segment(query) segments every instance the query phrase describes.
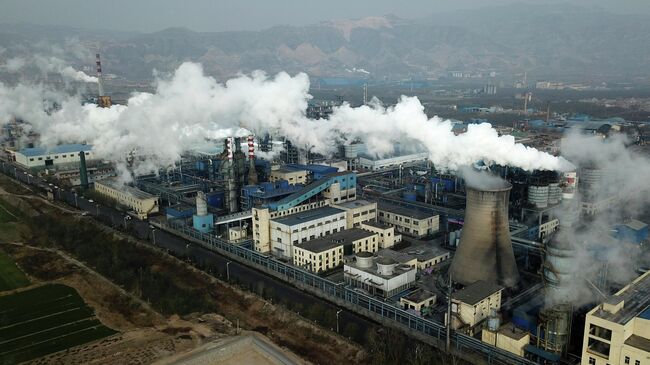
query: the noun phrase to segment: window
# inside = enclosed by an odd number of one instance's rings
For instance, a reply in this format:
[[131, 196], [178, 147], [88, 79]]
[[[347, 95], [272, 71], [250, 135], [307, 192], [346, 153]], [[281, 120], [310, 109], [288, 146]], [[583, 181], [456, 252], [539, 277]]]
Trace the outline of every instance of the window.
[[629, 356], [625, 356], [624, 363], [626, 364], [630, 364], [630, 360]]
[[635, 365], [640, 365], [640, 360], [635, 360]]
[[612, 331], [603, 327], [592, 324], [591, 323], [589, 333], [594, 336], [607, 340], [611, 340]]
[[405, 223], [410, 223], [410, 219], [406, 218], [404, 220]]
[[34, 158], [30, 158], [29, 161], [34, 161]]

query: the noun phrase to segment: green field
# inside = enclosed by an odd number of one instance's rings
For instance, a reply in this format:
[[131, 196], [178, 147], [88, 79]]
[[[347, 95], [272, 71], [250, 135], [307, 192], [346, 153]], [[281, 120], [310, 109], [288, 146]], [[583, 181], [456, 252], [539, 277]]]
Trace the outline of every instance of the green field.
[[13, 222], [17, 221], [17, 215], [14, 211], [13, 207], [9, 206], [8, 205], [7, 203], [0, 199], [0, 223], [4, 223]]
[[13, 364], [37, 358], [45, 355], [99, 339], [117, 333], [111, 329], [102, 325], [94, 315], [93, 310], [85, 304], [83, 300], [74, 289], [64, 285], [50, 284], [8, 296], [0, 296], [0, 364]]
[[29, 281], [24, 274], [6, 254], [0, 250], [0, 292], [17, 288], [29, 285]]

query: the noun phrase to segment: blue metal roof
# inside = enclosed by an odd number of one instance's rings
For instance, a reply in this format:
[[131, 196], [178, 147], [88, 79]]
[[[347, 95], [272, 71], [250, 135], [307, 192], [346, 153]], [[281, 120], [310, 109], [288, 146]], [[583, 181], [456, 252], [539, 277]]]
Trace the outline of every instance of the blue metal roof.
[[83, 151], [88, 151], [92, 150], [92, 145], [76, 144], [64, 144], [49, 148], [39, 147], [29, 148], [25, 148], [18, 151], [18, 153], [22, 154], [28, 157], [39, 156], [47, 154], [52, 154], [71, 153]]
[[638, 317], [642, 318], [643, 319], [650, 320], [650, 307], [649, 307], [640, 313]]

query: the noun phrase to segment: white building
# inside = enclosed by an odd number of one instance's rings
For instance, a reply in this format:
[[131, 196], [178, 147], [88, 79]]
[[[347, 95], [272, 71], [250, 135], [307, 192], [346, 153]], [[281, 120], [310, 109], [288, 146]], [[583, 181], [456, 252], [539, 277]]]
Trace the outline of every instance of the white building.
[[490, 314], [493, 310], [498, 312], [501, 307], [501, 298], [503, 287], [495, 284], [491, 284], [483, 281], [479, 281], [469, 285], [462, 289], [451, 294], [452, 328], [460, 330], [472, 334], [477, 333], [482, 323]]
[[379, 203], [378, 208], [378, 221], [382, 223], [394, 226], [398, 232], [414, 237], [418, 238], [435, 233], [439, 230], [439, 215], [428, 213], [391, 204]]
[[115, 179], [110, 178], [94, 182], [94, 189], [100, 194], [114, 200], [119, 204], [135, 211], [139, 219], [146, 219], [149, 214], [156, 213], [159, 211], [158, 197], [133, 187], [121, 184]]
[[427, 161], [429, 155], [425, 151], [425, 153], [412, 154], [388, 158], [379, 158], [363, 157], [359, 157], [359, 167], [368, 170], [374, 171], [397, 168], [401, 165], [407, 165], [419, 162]]
[[375, 220], [377, 216], [377, 203], [359, 199], [349, 201], [339, 204], [333, 206], [342, 210], [346, 211], [346, 229], [359, 228], [362, 223]]
[[408, 265], [399, 264], [394, 260], [390, 258], [380, 258], [376, 260], [372, 254], [366, 251], [357, 253], [355, 261], [344, 265], [344, 280], [348, 284], [361, 289], [372, 295], [382, 296], [387, 298], [396, 294], [413, 286], [416, 279], [416, 269]]
[[325, 206], [318, 208], [299, 212], [270, 220], [270, 233], [271, 253], [276, 256], [287, 259], [291, 259], [293, 254], [293, 246], [299, 243], [303, 243], [329, 234], [344, 230], [346, 226], [346, 215], [345, 211], [329, 206]]
[[15, 162], [27, 168], [53, 168], [60, 165], [73, 164], [78, 165], [80, 160], [79, 153], [84, 151], [86, 161], [94, 159], [92, 150], [92, 146], [80, 144], [66, 144], [48, 148], [39, 147], [31, 148], [25, 148], [15, 152], [14, 153]]

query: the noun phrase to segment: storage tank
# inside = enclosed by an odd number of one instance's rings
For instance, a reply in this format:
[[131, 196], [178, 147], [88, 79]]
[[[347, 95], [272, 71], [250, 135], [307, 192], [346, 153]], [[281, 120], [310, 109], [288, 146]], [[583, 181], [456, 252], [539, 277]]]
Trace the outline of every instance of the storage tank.
[[358, 151], [359, 147], [358, 144], [350, 144], [344, 146], [344, 152], [345, 158], [349, 159], [353, 159], [358, 157]]
[[562, 198], [562, 189], [560, 188], [559, 183], [550, 183], [548, 187], [549, 188], [548, 203], [548, 204], [553, 205], [558, 204]]
[[548, 206], [549, 198], [549, 185], [531, 185], [528, 189], [528, 203], [538, 208], [545, 208]]
[[508, 215], [508, 207], [509, 193], [512, 187], [508, 182], [500, 181], [487, 186], [472, 186], [468, 184], [466, 188], [467, 194], [464, 225], [459, 244], [450, 268], [453, 281], [464, 285], [468, 285], [480, 280], [509, 287], [515, 286], [519, 280], [519, 276], [510, 237]]
[[495, 309], [491, 309], [490, 311], [490, 315], [488, 317], [487, 325], [489, 330], [493, 332], [495, 332], [499, 330], [500, 326], [500, 318], [498, 314]]
[[360, 268], [369, 268], [373, 266], [373, 254], [369, 252], [365, 251], [361, 251], [356, 254], [356, 265]]
[[572, 318], [572, 307], [568, 304], [560, 304], [552, 307], [543, 309], [540, 313], [540, 325], [541, 333], [538, 333], [538, 337], [542, 346], [541, 347], [547, 351], [559, 354], [562, 354], [566, 352], [570, 338], [570, 333]]
[[578, 265], [576, 265], [576, 257], [577, 253], [574, 245], [569, 240], [566, 233], [560, 231], [547, 243], [542, 271], [547, 296], [549, 300], [558, 301], [567, 301], [571, 296], [574, 289], [572, 285], [578, 272]]
[[394, 273], [394, 268], [397, 264], [397, 263], [394, 259], [384, 257], [386, 258], [380, 258], [377, 262], [377, 266], [378, 274], [382, 275], [383, 276], [390, 276]]

